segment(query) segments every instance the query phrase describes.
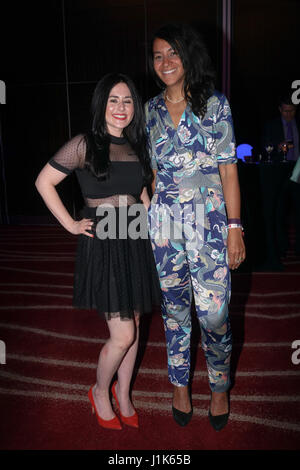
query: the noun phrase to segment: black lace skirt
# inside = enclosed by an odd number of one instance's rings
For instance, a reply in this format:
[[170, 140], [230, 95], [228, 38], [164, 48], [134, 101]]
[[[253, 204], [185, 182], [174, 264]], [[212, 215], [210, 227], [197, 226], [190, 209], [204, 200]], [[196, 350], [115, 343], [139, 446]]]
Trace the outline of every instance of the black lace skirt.
[[[84, 207], [83, 217], [93, 219], [94, 223], [93, 232], [94, 238], [79, 234], [75, 267], [73, 305], [78, 308], [91, 309], [97, 309], [100, 315], [104, 314], [107, 319], [118, 317], [125, 319], [133, 318], [135, 312], [145, 313], [152, 312], [154, 306], [159, 306], [161, 301], [161, 293], [155, 263], [149, 238], [140, 238], [134, 239], [128, 236], [121, 239], [118, 232], [116, 237], [103, 239], [98, 237], [96, 229], [97, 225], [104, 218], [96, 216], [96, 208]], [[117, 225], [118, 227], [119, 213], [125, 208], [115, 208]], [[135, 217], [127, 216], [127, 230], [130, 223]]]

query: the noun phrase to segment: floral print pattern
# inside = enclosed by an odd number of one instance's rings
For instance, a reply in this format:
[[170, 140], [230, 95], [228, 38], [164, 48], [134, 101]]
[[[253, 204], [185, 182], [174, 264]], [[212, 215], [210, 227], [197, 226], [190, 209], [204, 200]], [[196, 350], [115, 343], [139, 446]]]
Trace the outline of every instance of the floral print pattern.
[[[227, 233], [227, 221], [225, 204], [219, 170], [219, 164], [231, 164], [236, 162], [234, 134], [230, 109], [227, 99], [223, 94], [215, 92], [208, 101], [206, 115], [201, 119], [195, 115], [188, 104], [176, 129], [173, 124], [164, 100], [163, 93], [147, 102], [145, 108], [152, 168], [156, 170], [156, 187], [148, 213], [149, 231], [163, 295], [162, 309], [167, 343], [169, 376], [172, 383], [180, 386], [188, 384], [190, 360], [189, 344], [191, 331], [191, 302], [193, 293], [197, 315], [201, 326], [204, 352], [206, 356], [211, 390], [222, 391], [229, 387], [229, 360], [231, 349], [231, 331], [228, 316], [228, 305], [230, 298], [231, 287], [226, 245]], [[164, 232], [167, 219], [170, 226], [168, 234]]]

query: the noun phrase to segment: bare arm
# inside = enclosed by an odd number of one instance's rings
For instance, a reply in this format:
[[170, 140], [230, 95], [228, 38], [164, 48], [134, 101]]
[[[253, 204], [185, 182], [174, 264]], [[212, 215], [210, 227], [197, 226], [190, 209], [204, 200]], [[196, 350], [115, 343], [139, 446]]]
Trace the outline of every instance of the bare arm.
[[224, 196], [226, 204], [228, 218], [240, 218], [240, 190], [238, 178], [237, 168], [236, 164], [220, 164], [219, 167]]
[[[240, 190], [238, 178], [237, 168], [236, 164], [220, 164], [219, 169], [227, 211], [228, 218], [240, 218]], [[245, 260], [246, 252], [241, 228], [233, 228], [228, 230], [227, 248], [228, 248], [229, 265], [230, 269], [236, 269], [240, 263], [236, 261], [240, 259]]]
[[39, 174], [35, 183], [37, 189], [51, 213], [53, 214], [63, 227], [71, 233], [76, 235], [81, 233], [91, 237], [94, 236], [85, 230], [90, 229], [93, 224], [90, 219], [83, 219], [80, 221], [76, 221], [72, 218], [62, 202], [55, 188], [67, 175], [57, 170], [47, 163]]
[[[150, 199], [148, 191], [146, 187], [145, 186], [141, 194], [140, 198], [142, 201], [147, 211], [149, 209], [150, 203]], [[151, 184], [152, 196], [153, 196], [155, 189], [156, 171], [157, 170], [153, 170], [152, 169], [154, 178]]]
[[148, 210], [150, 204], [150, 200], [147, 189], [145, 186], [141, 194], [140, 198], [144, 205], [146, 210]]
[[153, 180], [151, 185], [152, 191], [152, 197], [155, 191], [156, 183], [156, 178], [157, 170], [152, 170], [153, 172]]

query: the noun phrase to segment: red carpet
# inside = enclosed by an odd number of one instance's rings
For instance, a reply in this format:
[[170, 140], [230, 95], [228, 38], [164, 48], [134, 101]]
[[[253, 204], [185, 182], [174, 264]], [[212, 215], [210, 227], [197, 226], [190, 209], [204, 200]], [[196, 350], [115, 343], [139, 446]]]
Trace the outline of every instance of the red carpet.
[[0, 263], [0, 339], [6, 344], [6, 364], [0, 364], [0, 450], [20, 449], [129, 450], [212, 450], [247, 450], [300, 449], [300, 365], [292, 363], [292, 343], [300, 338], [300, 259], [289, 255], [284, 261], [286, 270], [282, 273], [234, 273], [231, 318], [234, 337], [233, 365], [234, 385], [231, 394], [231, 410], [230, 421], [225, 429], [216, 434], [208, 422], [209, 391], [205, 365], [197, 327], [193, 340], [193, 419], [185, 429], [175, 424], [171, 415], [171, 388], [167, 376], [163, 326], [159, 312], [145, 318], [142, 324], [142, 339], [133, 391], [133, 400], [140, 417], [140, 430], [125, 428], [121, 431], [108, 431], [100, 428], [91, 412], [87, 396], [88, 389], [95, 381], [95, 374], [99, 351], [107, 336], [106, 324], [94, 312], [72, 309], [72, 290], [74, 254], [77, 239], [58, 227], [6, 226], [1, 228]]

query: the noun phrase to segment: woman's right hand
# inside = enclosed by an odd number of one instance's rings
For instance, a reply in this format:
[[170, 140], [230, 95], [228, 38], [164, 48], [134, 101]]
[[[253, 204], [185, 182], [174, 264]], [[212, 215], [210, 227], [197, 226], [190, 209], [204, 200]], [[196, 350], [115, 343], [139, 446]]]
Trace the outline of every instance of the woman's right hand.
[[69, 230], [72, 234], [76, 235], [83, 234], [90, 237], [94, 237], [95, 236], [87, 231], [88, 230], [92, 230], [93, 224], [94, 224], [92, 220], [84, 218], [79, 221], [73, 221], [73, 223]]

